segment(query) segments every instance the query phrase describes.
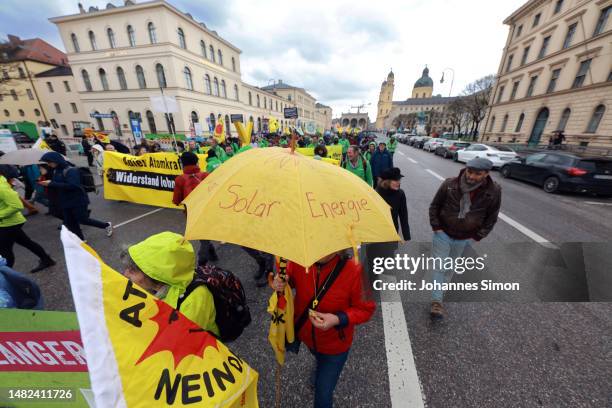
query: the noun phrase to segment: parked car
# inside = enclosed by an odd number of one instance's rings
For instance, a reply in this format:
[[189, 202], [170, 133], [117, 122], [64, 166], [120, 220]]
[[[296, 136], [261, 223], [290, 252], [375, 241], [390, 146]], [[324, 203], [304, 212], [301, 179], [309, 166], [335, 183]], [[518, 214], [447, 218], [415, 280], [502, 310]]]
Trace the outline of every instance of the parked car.
[[437, 146], [442, 145], [445, 141], [445, 139], [439, 138], [430, 138], [429, 140], [425, 142], [423, 146], [423, 150], [430, 152], [434, 152], [437, 147]]
[[67, 154], [70, 155], [83, 155], [84, 151], [83, 147], [81, 143], [66, 143]]
[[457, 151], [467, 148], [470, 144], [469, 142], [465, 142], [454, 140], [446, 140], [442, 145], [438, 145], [434, 153], [445, 158], [452, 158]]
[[584, 157], [577, 155], [563, 152], [534, 153], [524, 158], [518, 158], [503, 165], [499, 170], [503, 177], [518, 179], [541, 186], [546, 193], [553, 193], [563, 191], [569, 192], [590, 193], [608, 197], [612, 196], [612, 159], [591, 157]]
[[495, 147], [483, 144], [473, 144], [468, 147], [455, 153], [453, 159], [456, 161], [465, 163], [470, 160], [477, 157], [485, 158], [491, 160], [494, 168], [499, 168], [508, 162], [516, 158], [517, 154], [511, 149], [503, 146]]
[[423, 149], [424, 145], [430, 138], [431, 137], [425, 136], [420, 136], [419, 139], [417, 139], [413, 145], [415, 147], [421, 149]]
[[413, 146], [414, 142], [420, 137], [416, 135], [413, 135], [409, 137], [407, 143], [408, 145]]

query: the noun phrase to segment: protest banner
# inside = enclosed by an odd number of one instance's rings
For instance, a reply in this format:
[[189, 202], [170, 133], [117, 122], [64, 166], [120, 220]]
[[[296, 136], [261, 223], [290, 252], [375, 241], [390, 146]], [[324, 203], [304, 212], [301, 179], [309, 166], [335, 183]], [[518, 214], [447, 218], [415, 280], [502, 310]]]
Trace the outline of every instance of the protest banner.
[[113, 407], [194, 406], [238, 408], [257, 408], [257, 373], [243, 360], [233, 353], [210, 333], [203, 330], [181, 313], [151, 294], [105, 264], [94, 251], [64, 227], [61, 234], [71, 288], [89, 366], [91, 386], [97, 407]]
[[[333, 160], [332, 164], [340, 165], [342, 158], [342, 145], [330, 145], [326, 146], [327, 151], [327, 159]], [[306, 156], [314, 156], [314, 148], [310, 147], [311, 148], [296, 148], [297, 152]]]

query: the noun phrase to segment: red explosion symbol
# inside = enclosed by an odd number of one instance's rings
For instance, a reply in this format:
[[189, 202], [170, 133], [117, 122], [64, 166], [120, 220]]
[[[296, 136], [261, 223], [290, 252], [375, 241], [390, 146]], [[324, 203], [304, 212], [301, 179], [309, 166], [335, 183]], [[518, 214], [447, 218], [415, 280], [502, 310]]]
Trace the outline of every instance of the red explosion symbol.
[[163, 301], [155, 299], [158, 309], [157, 314], [150, 319], [158, 324], [158, 330], [155, 336], [136, 364], [137, 365], [149, 357], [157, 353], [164, 351], [170, 351], [174, 359], [174, 369], [186, 356], [193, 355], [202, 358], [206, 347], [213, 347], [218, 350], [217, 339], [212, 335], [198, 326], [179, 312], [173, 309]]

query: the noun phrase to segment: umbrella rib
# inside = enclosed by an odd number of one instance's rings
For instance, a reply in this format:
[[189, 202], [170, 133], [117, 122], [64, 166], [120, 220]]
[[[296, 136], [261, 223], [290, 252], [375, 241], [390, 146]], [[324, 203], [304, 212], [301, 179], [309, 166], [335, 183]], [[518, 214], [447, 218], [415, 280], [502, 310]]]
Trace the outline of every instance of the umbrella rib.
[[[304, 214], [303, 202], [302, 201], [303, 194], [301, 182], [301, 174], [299, 170], [299, 165], [296, 167], [298, 182], [299, 199], [298, 201], [300, 208], [300, 214]], [[304, 258], [306, 258], [306, 240], [305, 227], [304, 216], [301, 216], [300, 218], [302, 226], [302, 230], [303, 238], [302, 240], [303, 244], [303, 248]], [[310, 265], [302, 265], [306, 268]]]

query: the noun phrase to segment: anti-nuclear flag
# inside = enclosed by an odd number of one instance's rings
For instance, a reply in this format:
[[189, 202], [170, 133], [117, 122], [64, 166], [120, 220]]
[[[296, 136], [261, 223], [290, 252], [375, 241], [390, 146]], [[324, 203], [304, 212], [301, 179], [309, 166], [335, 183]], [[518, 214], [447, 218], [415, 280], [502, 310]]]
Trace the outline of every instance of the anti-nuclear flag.
[[269, 133], [277, 133], [278, 129], [279, 129], [280, 125], [277, 119], [272, 117], [270, 118], [269, 119]]
[[[275, 357], [280, 365], [283, 365], [285, 360], [285, 344], [294, 342], [295, 338], [294, 327], [294, 305], [292, 291], [289, 285], [286, 285], [283, 293], [276, 292], [271, 295], [267, 312], [271, 314], [271, 320], [268, 338], [275, 353]], [[286, 273], [287, 259], [278, 258], [279, 274], [282, 277], [286, 277]]]
[[106, 134], [102, 132], [96, 132], [94, 129], [90, 128], [85, 128], [83, 131], [85, 136], [88, 137], [93, 137], [100, 141], [101, 143], [105, 143], [106, 144], [110, 143], [110, 139], [107, 134]]
[[89, 376], [97, 407], [180, 407], [187, 406], [245, 408], [258, 408], [257, 385], [258, 374], [212, 335], [169, 306], [106, 265], [92, 249], [64, 227], [61, 233], [70, 283], [89, 370]]
[[219, 115], [216, 126], [215, 127], [214, 134], [214, 138], [216, 139], [218, 143], [224, 143], [225, 139], [225, 125], [222, 117]]
[[246, 129], [242, 122], [238, 121], [233, 122], [235, 127], [237, 130], [240, 142], [242, 146], [250, 145], [253, 127], [253, 121], [247, 121]]
[[48, 150], [52, 150], [49, 145], [45, 142], [43, 137], [41, 136], [40, 135], [36, 142], [32, 145], [32, 148], [35, 148]]

